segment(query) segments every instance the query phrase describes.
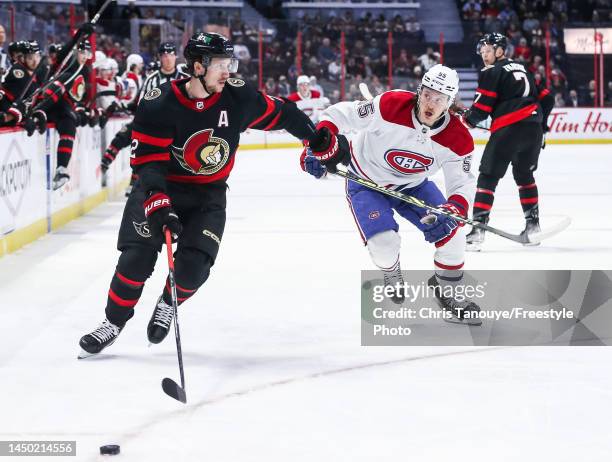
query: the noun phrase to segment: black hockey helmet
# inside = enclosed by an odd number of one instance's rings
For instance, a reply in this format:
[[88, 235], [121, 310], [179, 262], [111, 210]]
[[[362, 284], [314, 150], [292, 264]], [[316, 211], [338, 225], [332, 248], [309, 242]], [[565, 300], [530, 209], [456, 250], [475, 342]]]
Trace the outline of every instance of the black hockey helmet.
[[40, 53], [41, 49], [39, 43], [35, 40], [31, 40], [29, 41], [25, 41], [25, 44], [23, 49], [23, 53], [26, 54], [31, 54]]
[[151, 61], [147, 64], [146, 69], [147, 72], [151, 72], [158, 71], [161, 67], [161, 65], [159, 61]]
[[495, 48], [501, 48], [505, 51], [507, 49], [508, 43], [507, 37], [500, 33], [487, 33], [479, 40], [476, 49], [476, 53], [480, 56], [480, 50], [482, 46], [486, 45], [490, 45]]
[[77, 50], [80, 52], [91, 52], [92, 49], [91, 46], [90, 42], [87, 40], [83, 40], [77, 44]]
[[160, 45], [158, 52], [160, 55], [166, 53], [172, 53], [176, 54], [177, 49], [175, 45], [169, 42], [165, 42]]
[[62, 48], [62, 44], [56, 43], [51, 43], [48, 47], [48, 54], [56, 54], [60, 52]]
[[233, 54], [234, 50], [233, 44], [226, 38], [220, 34], [207, 32], [194, 34], [187, 43], [184, 50], [184, 56], [187, 64], [186, 68], [189, 73], [193, 75], [194, 71], [194, 62], [200, 62], [204, 67], [208, 67], [212, 59], [216, 57], [229, 58], [233, 58], [230, 67], [230, 72], [237, 72], [238, 60], [234, 58]]
[[8, 47], [8, 51], [10, 55], [17, 53], [23, 54], [28, 45], [29, 41], [21, 40], [19, 41], [10, 42], [10, 43]]

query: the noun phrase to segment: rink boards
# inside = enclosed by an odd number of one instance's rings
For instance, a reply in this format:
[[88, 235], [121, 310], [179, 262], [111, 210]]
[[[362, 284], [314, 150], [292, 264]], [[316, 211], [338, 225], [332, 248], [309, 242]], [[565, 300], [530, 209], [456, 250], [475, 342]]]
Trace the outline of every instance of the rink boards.
[[[111, 196], [121, 193], [130, 176], [129, 153], [127, 149], [122, 150], [108, 172], [107, 187], [102, 189], [101, 180], [100, 159], [103, 151], [115, 134], [128, 119], [116, 118], [110, 120], [104, 129], [87, 127], [78, 128], [73, 157], [69, 166], [71, 181], [58, 191], [52, 191], [49, 185], [53, 174], [58, 135], [52, 126], [45, 134], [28, 137], [22, 129], [0, 129], [0, 256], [13, 251], [87, 212]], [[612, 143], [612, 108], [555, 108], [548, 120], [551, 130], [547, 136], [547, 144], [602, 144]], [[241, 136], [241, 150], [300, 147], [300, 143], [286, 132], [268, 132], [249, 130]], [[477, 144], [485, 144], [490, 132], [476, 128], [471, 132]]]

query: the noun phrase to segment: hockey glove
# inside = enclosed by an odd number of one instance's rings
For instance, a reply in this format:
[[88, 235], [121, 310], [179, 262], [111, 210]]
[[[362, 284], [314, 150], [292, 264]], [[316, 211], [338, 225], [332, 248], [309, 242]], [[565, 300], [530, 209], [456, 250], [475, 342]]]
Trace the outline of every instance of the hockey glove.
[[88, 124], [89, 120], [88, 112], [86, 108], [81, 106], [79, 106], [75, 108], [76, 120], [76, 125], [82, 127], [86, 126]]
[[326, 176], [327, 170], [312, 153], [310, 148], [306, 147], [303, 151], [300, 158], [300, 165], [302, 170], [312, 175], [318, 179]]
[[[454, 236], [458, 227], [463, 226], [464, 224], [447, 215], [430, 213], [421, 219], [421, 223], [426, 225], [422, 228], [426, 241], [433, 243], [444, 243]], [[439, 206], [442, 209], [465, 218], [467, 216], [467, 212], [463, 206], [456, 202], [449, 200], [448, 202]]]
[[171, 232], [174, 240], [182, 232], [182, 226], [175, 211], [173, 210], [170, 198], [165, 193], [159, 192], [151, 192], [148, 198], [144, 201], [143, 205], [146, 219], [149, 225], [150, 231], [154, 238], [161, 238], [163, 234], [163, 230], [167, 227]]
[[35, 131], [37, 131], [41, 134], [45, 133], [47, 126], [47, 117], [45, 112], [41, 110], [35, 110], [30, 116], [26, 118], [23, 124], [28, 136], [32, 136]]
[[313, 154], [326, 169], [333, 173], [337, 171], [336, 167], [340, 162], [344, 165], [348, 165], [350, 161], [350, 147], [348, 141], [344, 135], [336, 135], [326, 127], [322, 127], [316, 131], [315, 137], [308, 142]]

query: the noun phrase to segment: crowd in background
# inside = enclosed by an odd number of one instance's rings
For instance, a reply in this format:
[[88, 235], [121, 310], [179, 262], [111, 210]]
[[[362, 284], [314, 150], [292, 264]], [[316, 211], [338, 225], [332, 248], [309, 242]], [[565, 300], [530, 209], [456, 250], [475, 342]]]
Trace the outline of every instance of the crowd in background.
[[[595, 98], [595, 81], [570, 81], [568, 60], [564, 52], [563, 41], [563, 28], [571, 20], [590, 27], [612, 22], [612, 1], [607, 0], [458, 0], [458, 5], [465, 25], [464, 29], [471, 42], [475, 44], [484, 33], [498, 32], [507, 36], [509, 40], [507, 55], [516, 61], [524, 63], [529, 70], [535, 74], [537, 81], [546, 79], [546, 33], [548, 30], [550, 43], [550, 89], [554, 96], [556, 107], [579, 106], [593, 106]], [[612, 106], [612, 81], [606, 87], [605, 105]], [[474, 55], [476, 68], [483, 66], [478, 57]]]
[[[441, 59], [435, 47], [426, 47], [423, 31], [414, 14], [387, 16], [368, 12], [355, 16], [350, 10], [340, 14], [330, 13], [324, 19], [320, 13], [302, 15], [298, 21], [271, 21], [275, 28], [263, 30], [263, 62], [265, 90], [270, 94], [284, 96], [294, 89], [298, 73], [307, 74], [333, 103], [340, 99], [341, 57], [341, 31], [345, 34], [345, 98], [359, 97], [358, 83], [367, 82], [374, 94], [384, 91], [388, 85], [389, 63], [387, 41], [389, 32], [393, 33], [393, 52], [391, 70], [394, 87], [415, 91], [423, 74]], [[475, 44], [484, 33], [501, 32], [509, 38], [508, 56], [525, 64], [540, 79], [546, 79], [545, 44], [546, 31], [550, 32], [550, 87], [558, 107], [594, 105], [594, 81], [571, 82], [563, 47], [563, 27], [570, 19], [590, 22], [612, 21], [611, 0], [456, 0], [463, 21], [466, 39]], [[98, 49], [117, 61], [122, 71], [126, 58], [133, 49], [128, 27], [130, 18], [163, 19], [181, 30], [185, 30], [186, 9], [138, 7], [134, 2], [120, 9], [98, 29], [96, 45]], [[206, 9], [207, 24], [225, 28], [232, 36], [240, 62], [239, 76], [257, 85], [259, 80], [258, 46], [259, 28], [243, 22], [237, 10]], [[33, 4], [24, 8], [29, 13], [55, 26], [53, 30], [67, 31], [65, 36], [53, 35], [49, 41], [60, 42], [67, 38], [68, 22], [67, 5]], [[145, 63], [154, 60], [159, 38], [145, 27], [140, 30], [139, 44]], [[85, 19], [84, 9], [76, 6], [74, 19], [77, 25]], [[606, 87], [605, 103], [612, 106], [612, 81]], [[298, 29], [301, 33], [301, 63], [296, 56]], [[483, 65], [474, 52], [470, 57], [476, 70]], [[7, 45], [0, 42], [0, 50]]]

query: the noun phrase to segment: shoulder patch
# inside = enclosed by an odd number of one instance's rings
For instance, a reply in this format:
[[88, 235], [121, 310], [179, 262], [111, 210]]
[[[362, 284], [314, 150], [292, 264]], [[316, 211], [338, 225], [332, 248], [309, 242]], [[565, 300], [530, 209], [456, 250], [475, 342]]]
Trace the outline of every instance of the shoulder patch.
[[158, 98], [161, 94], [161, 90], [158, 88], [153, 88], [146, 93], [144, 97], [145, 100], [152, 100]]
[[20, 79], [24, 77], [25, 75], [24, 71], [23, 71], [20, 69], [14, 69], [13, 72], [13, 76], [18, 79]]
[[451, 119], [445, 129], [430, 138], [433, 141], [447, 148], [460, 157], [466, 156], [474, 151], [474, 142], [472, 136], [468, 130], [459, 119], [458, 117], [451, 115]]
[[235, 87], [241, 87], [245, 85], [245, 81], [241, 79], [235, 78], [228, 78], [227, 81], [228, 84]]
[[412, 109], [416, 102], [416, 95], [412, 92], [401, 90], [392, 90], [381, 94], [379, 105], [380, 113], [383, 119], [388, 122], [406, 126], [406, 127], [413, 128], [412, 117]]

